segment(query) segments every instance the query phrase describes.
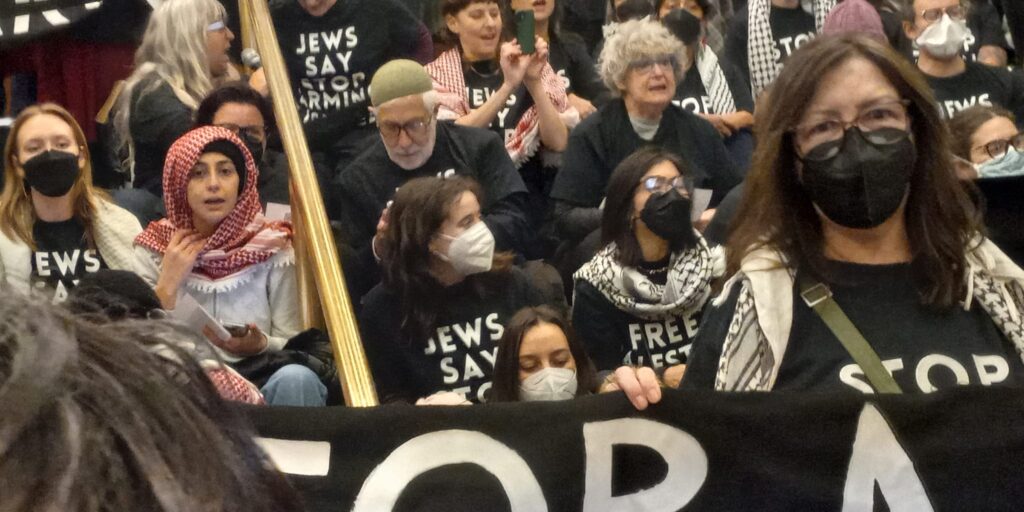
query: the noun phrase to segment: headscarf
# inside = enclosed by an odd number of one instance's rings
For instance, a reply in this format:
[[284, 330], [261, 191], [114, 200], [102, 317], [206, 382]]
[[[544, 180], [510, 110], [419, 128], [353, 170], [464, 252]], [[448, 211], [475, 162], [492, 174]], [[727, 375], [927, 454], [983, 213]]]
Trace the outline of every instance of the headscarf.
[[194, 230], [193, 213], [186, 199], [191, 171], [209, 144], [223, 139], [236, 146], [245, 157], [245, 174], [235, 207], [218, 225], [207, 241], [191, 272], [212, 280], [224, 278], [237, 273], [252, 265], [264, 262], [280, 250], [290, 246], [292, 233], [290, 223], [282, 221], [270, 222], [263, 217], [256, 187], [258, 171], [250, 153], [243, 142], [231, 131], [221, 127], [205, 126], [188, 132], [177, 140], [169, 150], [165, 161], [163, 179], [164, 201], [167, 217], [151, 223], [135, 240], [136, 244], [163, 255], [174, 232], [180, 229]]

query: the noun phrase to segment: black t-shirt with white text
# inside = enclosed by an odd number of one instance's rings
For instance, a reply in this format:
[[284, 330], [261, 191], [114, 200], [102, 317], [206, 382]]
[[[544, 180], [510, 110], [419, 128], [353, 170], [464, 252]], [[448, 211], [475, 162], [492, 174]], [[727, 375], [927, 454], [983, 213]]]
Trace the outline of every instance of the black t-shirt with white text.
[[399, 329], [403, 322], [401, 300], [397, 292], [383, 284], [378, 286], [364, 298], [359, 320], [363, 343], [381, 402], [401, 400], [410, 402], [445, 390], [461, 394], [474, 403], [480, 402], [490, 388], [498, 342], [504, 332], [504, 326], [519, 309], [540, 304], [542, 300], [521, 271], [513, 267], [506, 273], [471, 276], [462, 282], [446, 288], [438, 286], [437, 295], [421, 298], [430, 301], [437, 315], [426, 340], [406, 340]]
[[68, 293], [86, 273], [92, 273], [107, 267], [98, 251], [89, 245], [85, 235], [85, 228], [78, 219], [73, 218], [66, 221], [56, 222], [45, 222], [38, 219], [33, 226], [33, 236], [36, 246], [31, 258], [31, 277], [32, 287], [37, 290], [45, 290], [48, 295], [52, 292], [52, 303], [62, 303], [67, 297]]
[[[469, 106], [472, 110], [481, 107], [502, 85], [504, 81], [503, 74], [495, 61], [480, 61], [473, 63], [464, 63], [463, 68]], [[490, 125], [490, 129], [500, 136], [504, 144], [508, 141], [513, 133], [517, 124], [523, 115], [533, 104], [533, 100], [526, 88], [522, 84], [509, 95], [504, 108], [500, 109]]]
[[[673, 100], [674, 104], [696, 114], [722, 114], [722, 112], [714, 112], [713, 103], [696, 65], [685, 72], [684, 78], [677, 87], [676, 94]], [[723, 73], [737, 111], [753, 112], [754, 105], [749, 86], [735, 67], [720, 59], [719, 65]]]
[[[771, 5], [769, 16], [769, 22], [775, 47], [775, 62], [781, 64], [800, 47], [814, 39], [817, 33], [814, 16], [801, 7], [791, 8], [784, 8]], [[748, 49], [749, 31], [749, 19], [748, 8], [745, 7], [734, 15], [727, 32], [724, 52], [726, 60], [738, 69], [749, 84], [750, 75]]]
[[925, 75], [926, 80], [933, 89], [943, 117], [950, 118], [973, 105], [997, 106], [1007, 109], [1014, 113], [1018, 120], [1024, 119], [1024, 75], [1020, 70], [1011, 72], [1006, 69], [993, 67], [974, 62], [967, 62], [965, 71], [957, 75], [949, 77], [936, 77]]
[[[960, 385], [1021, 385], [1024, 381], [1024, 366], [1017, 352], [1000, 332], [985, 310], [975, 302], [968, 312], [959, 306], [938, 310], [922, 305], [914, 283], [910, 264], [868, 265], [832, 262], [832, 273], [842, 276], [843, 282], [830, 284], [834, 299], [875, 351], [903, 391], [909, 393], [927, 393]], [[775, 384], [774, 390], [823, 391], [851, 390], [870, 392], [870, 387], [860, 368], [820, 317], [805, 304], [794, 284], [792, 329]], [[713, 386], [724, 339], [733, 315], [740, 288], [735, 286], [725, 303], [708, 311], [693, 347], [683, 386], [690, 388], [709, 388]]]

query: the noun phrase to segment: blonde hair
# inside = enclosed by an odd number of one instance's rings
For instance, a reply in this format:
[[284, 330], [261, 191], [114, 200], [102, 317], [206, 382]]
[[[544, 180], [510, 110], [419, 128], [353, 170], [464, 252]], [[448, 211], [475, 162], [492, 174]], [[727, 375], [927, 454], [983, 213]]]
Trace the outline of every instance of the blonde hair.
[[115, 127], [118, 137], [118, 148], [120, 155], [131, 147], [129, 117], [132, 106], [132, 99], [139, 84], [154, 74], [159, 79], [140, 92], [137, 100], [156, 89], [163, 83], [167, 83], [181, 102], [194, 111], [203, 99], [214, 87], [212, 74], [209, 69], [206, 38], [207, 28], [211, 23], [226, 20], [226, 10], [217, 0], [166, 0], [157, 7], [151, 15], [141, 44], [135, 54], [134, 70], [127, 80], [118, 101], [119, 105], [115, 119]]
[[599, 57], [598, 70], [602, 80], [613, 95], [621, 96], [620, 84], [624, 83], [631, 64], [639, 61], [668, 55], [676, 58], [673, 67], [675, 80], [677, 84], [683, 79], [687, 58], [684, 45], [670, 33], [668, 29], [658, 22], [647, 20], [632, 20], [618, 24], [613, 34], [608, 37]]
[[74, 216], [82, 222], [85, 227], [87, 238], [92, 245], [92, 227], [96, 214], [98, 200], [103, 197], [99, 191], [93, 188], [91, 160], [86, 138], [80, 126], [68, 111], [55, 103], [45, 103], [25, 108], [14, 121], [4, 149], [4, 186], [0, 196], [0, 229], [8, 238], [19, 238], [34, 250], [35, 244], [32, 234], [36, 216], [29, 190], [18, 170], [22, 168], [17, 156], [19, 131], [30, 118], [40, 115], [51, 115], [59, 118], [72, 128], [76, 144], [79, 148], [79, 157], [84, 160], [78, 177], [70, 192]]

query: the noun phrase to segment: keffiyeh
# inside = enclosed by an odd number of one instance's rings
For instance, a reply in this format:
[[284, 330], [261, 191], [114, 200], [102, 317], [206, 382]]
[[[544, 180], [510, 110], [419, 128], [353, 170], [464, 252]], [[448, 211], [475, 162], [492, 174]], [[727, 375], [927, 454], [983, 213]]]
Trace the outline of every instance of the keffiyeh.
[[[748, 60], [752, 90], [755, 97], [768, 88], [778, 75], [781, 69], [781, 64], [776, 61], [776, 48], [770, 24], [770, 0], [750, 0], [748, 6]], [[817, 31], [821, 30], [828, 14], [838, 1], [835, 0], [809, 0], [812, 5]]]

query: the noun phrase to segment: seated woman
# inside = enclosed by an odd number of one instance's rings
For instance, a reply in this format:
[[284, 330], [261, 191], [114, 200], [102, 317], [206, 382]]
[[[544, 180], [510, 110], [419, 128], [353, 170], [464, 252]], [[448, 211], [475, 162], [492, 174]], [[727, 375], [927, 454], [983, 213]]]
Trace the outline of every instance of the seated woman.
[[550, 306], [527, 307], [516, 313], [509, 322], [498, 345], [498, 352], [489, 402], [538, 401], [566, 400], [596, 392], [597, 379], [593, 365], [564, 315]]
[[[707, 313], [692, 349], [682, 387], [734, 391], [798, 390], [867, 392], [886, 389], [925, 393], [967, 384], [1020, 386], [1024, 379], [1024, 336], [1019, 323], [1024, 314], [1024, 272], [979, 233], [976, 211], [955, 177], [948, 136], [926, 83], [910, 63], [885, 45], [863, 35], [819, 38], [798, 51], [782, 71], [759, 120], [756, 161], [729, 244], [728, 268], [735, 273]], [[851, 336], [835, 333], [826, 325], [838, 305], [880, 361], [873, 364], [843, 348]], [[619, 369], [620, 385], [639, 407], [660, 395], [651, 375]], [[869, 381], [864, 370], [879, 369]]]
[[84, 275], [105, 268], [129, 270], [134, 268], [133, 240], [142, 228], [134, 216], [110, 202], [92, 186], [92, 168], [87, 142], [81, 128], [66, 110], [52, 102], [25, 108], [14, 121], [4, 152], [4, 187], [0, 197], [0, 288], [27, 294], [31, 289], [45, 293], [56, 303], [67, 299], [68, 293]]
[[480, 190], [476, 183], [464, 177], [447, 178], [424, 177], [410, 180], [397, 191], [389, 211], [389, 222], [381, 242], [383, 281], [364, 297], [359, 322], [362, 338], [381, 402], [412, 401], [444, 392], [457, 395], [459, 400], [482, 401], [491, 385], [498, 341], [503, 334], [504, 326], [517, 310], [543, 302], [521, 271], [510, 265], [511, 254], [494, 253], [494, 239], [481, 217], [479, 204]]
[[673, 386], [679, 383], [706, 302], [711, 293], [711, 282], [714, 276], [714, 259], [706, 244], [690, 223], [692, 180], [684, 174], [686, 167], [676, 155], [658, 148], [648, 147], [630, 156], [617, 167], [609, 181], [601, 232], [602, 249], [575, 274], [573, 322], [598, 371], [611, 371], [623, 364], [651, 367], [664, 374], [665, 381]]
[[1016, 127], [1014, 115], [1005, 109], [979, 105], [962, 111], [948, 122], [953, 142], [952, 150], [957, 159], [958, 174], [964, 179], [973, 181], [983, 197], [984, 220], [991, 240], [1019, 265], [1024, 263], [1024, 201], [1020, 201], [1024, 194], [1024, 135]]
[[[706, 11], [713, 8], [708, 0], [685, 0], [684, 8], [668, 10], [660, 9], [662, 23], [685, 45], [689, 65], [683, 80], [678, 85], [673, 103], [698, 115], [710, 122], [721, 135], [733, 161], [739, 168], [745, 170], [749, 167], [753, 146], [754, 103], [748, 86], [734, 66], [720, 60], [703, 39], [707, 26], [705, 20]], [[662, 7], [672, 4], [674, 0], [662, 0]]]
[[[502, 43], [504, 31], [501, 6], [497, 0], [443, 0], [441, 10], [444, 17], [449, 39], [456, 43], [455, 47], [443, 53], [426, 67], [439, 93], [438, 120], [454, 120], [457, 124], [491, 129], [501, 137], [513, 162], [520, 171], [530, 195], [531, 226], [539, 231], [549, 219], [550, 213], [548, 195], [555, 172], [544, 168], [556, 164], [552, 158], [543, 158], [545, 152], [560, 152], [565, 149], [569, 130], [578, 123], [579, 114], [568, 102], [563, 83], [548, 64], [549, 44], [540, 37], [536, 37], [536, 51], [531, 55], [524, 54], [516, 40]], [[546, 254], [530, 254], [529, 258], [542, 257]]]
[[578, 241], [598, 229], [601, 223], [601, 205], [611, 173], [625, 158], [643, 146], [651, 144], [680, 155], [692, 173], [696, 186], [713, 190], [712, 206], [718, 203], [743, 177], [731, 160], [720, 136], [711, 124], [692, 113], [671, 105], [678, 81], [682, 78], [686, 60], [683, 45], [661, 24], [651, 21], [627, 21], [608, 39], [600, 57], [600, 73], [607, 86], [621, 98], [610, 102], [585, 120], [571, 133], [562, 168], [555, 179], [551, 195], [556, 202], [556, 225], [563, 240]]
[[126, 157], [125, 172], [130, 171], [132, 189], [115, 191], [115, 200], [138, 216], [143, 223], [160, 218], [165, 211], [160, 206], [164, 160], [171, 145], [192, 126], [194, 111], [219, 80], [238, 75], [230, 65], [227, 53], [234, 36], [225, 24], [226, 12], [223, 6], [215, 0], [169, 0], [159, 4], [152, 13], [135, 59], [135, 66], [119, 97], [114, 121], [119, 156]]
[[[245, 144], [227, 128], [206, 126], [187, 132], [170, 149], [165, 166], [164, 201], [169, 216], [149, 225], [136, 239], [137, 272], [154, 287], [164, 309], [172, 310], [183, 296], [190, 295], [215, 318], [226, 324], [237, 326], [229, 339], [221, 340], [211, 333], [207, 335], [226, 361], [233, 362], [267, 351], [281, 350], [290, 338], [300, 331], [291, 225], [285, 222], [268, 222], [262, 217], [257, 191], [258, 172]], [[326, 398], [326, 388], [312, 371], [303, 366], [292, 364], [279, 369], [261, 390], [270, 405], [324, 405]]]

